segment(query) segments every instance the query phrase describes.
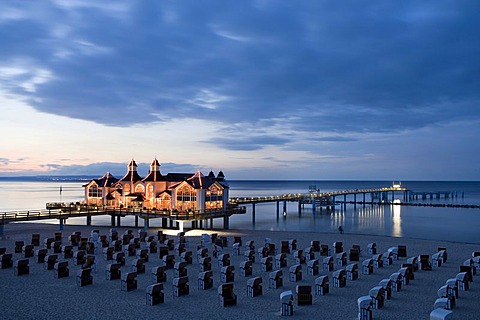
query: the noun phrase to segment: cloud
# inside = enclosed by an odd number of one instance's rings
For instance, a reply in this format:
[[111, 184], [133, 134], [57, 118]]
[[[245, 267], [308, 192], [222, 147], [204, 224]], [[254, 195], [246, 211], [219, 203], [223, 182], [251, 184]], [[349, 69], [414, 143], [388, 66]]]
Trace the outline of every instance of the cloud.
[[[411, 1], [399, 3], [370, 2], [366, 4], [352, 1], [330, 3], [311, 1], [290, 4], [279, 1], [262, 1], [227, 3], [216, 1], [157, 2], [139, 3], [124, 1], [106, 4], [95, 1], [57, 1], [35, 4], [36, 10], [31, 10], [31, 2], [0, 3], [0, 39], [3, 44], [0, 59], [7, 62], [0, 66], [0, 86], [12, 93], [21, 94], [39, 111], [121, 127], [186, 118], [206, 119], [225, 127], [247, 124], [256, 125], [268, 123], [272, 119], [289, 119], [288, 130], [294, 132], [326, 135], [322, 141], [342, 141], [344, 134], [376, 132], [399, 132], [451, 121], [479, 118], [480, 86], [480, 43], [477, 38], [480, 20], [475, 17], [480, 7], [477, 2], [422, 3]], [[287, 143], [291, 137], [275, 137], [278, 128], [266, 126], [264, 136], [249, 130], [242, 139], [228, 136], [211, 142], [229, 150], [257, 150], [266, 145]]]

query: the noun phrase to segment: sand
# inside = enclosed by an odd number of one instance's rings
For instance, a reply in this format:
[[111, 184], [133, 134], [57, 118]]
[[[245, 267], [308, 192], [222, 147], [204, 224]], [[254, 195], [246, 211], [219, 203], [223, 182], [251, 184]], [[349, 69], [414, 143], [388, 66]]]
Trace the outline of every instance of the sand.
[[[0, 270], [0, 319], [152, 319], [156, 318], [175, 319], [280, 319], [280, 293], [287, 290], [295, 291], [296, 285], [312, 285], [313, 305], [299, 306], [294, 301], [294, 315], [290, 318], [357, 319], [357, 298], [368, 294], [370, 289], [399, 269], [407, 258], [401, 258], [389, 266], [377, 269], [370, 275], [361, 275], [361, 264], [364, 259], [372, 257], [367, 253], [367, 243], [376, 242], [379, 253], [384, 253], [389, 247], [406, 244], [408, 257], [435, 253], [438, 247], [447, 247], [448, 261], [440, 267], [434, 267], [432, 271], [416, 271], [414, 279], [399, 292], [393, 292], [392, 299], [385, 301], [385, 306], [379, 310], [373, 310], [373, 319], [428, 319], [437, 295], [437, 291], [447, 279], [455, 277], [459, 270], [459, 266], [476, 251], [480, 251], [480, 245], [401, 238], [332, 233], [282, 232], [232, 230], [225, 232], [218, 230], [192, 230], [186, 232], [189, 248], [193, 253], [193, 264], [187, 267], [191, 294], [179, 297], [173, 295], [172, 282], [174, 270], [167, 270], [167, 281], [164, 285], [165, 303], [149, 307], [145, 302], [145, 288], [152, 283], [150, 269], [161, 264], [158, 254], [151, 254], [146, 266], [146, 273], [138, 275], [138, 289], [129, 292], [121, 291], [120, 280], [107, 281], [105, 268], [109, 261], [105, 260], [102, 253], [96, 254], [97, 270], [93, 275], [95, 284], [83, 287], [76, 286], [76, 272], [80, 267], [73, 264], [73, 260], [69, 258], [70, 276], [66, 278], [56, 279], [52, 270], [45, 270], [43, 264], [38, 264], [30, 257], [30, 275], [15, 276], [13, 269]], [[314, 257], [320, 259], [320, 275], [328, 274], [330, 278], [330, 293], [324, 296], [315, 296], [314, 291], [315, 276], [308, 275], [306, 264], [302, 265], [303, 279], [298, 282], [290, 282], [288, 276], [289, 267], [294, 264], [293, 254], [287, 254], [288, 264], [283, 270], [283, 287], [276, 289], [268, 288], [269, 272], [262, 272], [258, 255], [254, 264], [252, 277], [261, 276], [263, 280], [263, 295], [252, 298], [247, 296], [247, 278], [240, 276], [240, 262], [244, 260], [244, 245], [239, 256], [233, 256], [233, 235], [242, 237], [242, 241], [254, 240], [256, 250], [264, 245], [265, 237], [271, 238], [279, 250], [282, 240], [296, 239], [300, 250], [308, 247], [311, 240], [318, 240], [332, 248], [333, 241], [341, 241], [346, 252], [356, 243], [363, 248], [359, 263], [359, 278], [353, 282], [348, 280], [345, 288], [333, 288], [332, 272], [322, 271], [322, 258], [317, 252]], [[214, 285], [212, 289], [199, 290], [197, 284], [199, 268], [196, 256], [196, 248], [200, 244], [201, 234], [214, 232], [227, 237], [229, 242], [223, 253], [230, 253], [231, 264], [235, 266], [234, 290], [237, 295], [237, 306], [221, 307], [218, 300], [217, 288], [221, 283], [221, 275], [217, 260], [212, 258]], [[6, 224], [4, 238], [0, 240], [0, 247], [6, 247], [8, 252], [14, 252], [14, 242], [20, 240], [30, 243], [32, 233], [41, 233], [41, 241], [59, 231], [57, 225], [47, 224], [22, 224]], [[469, 292], [460, 291], [454, 311], [454, 319], [479, 319], [480, 284], [478, 276], [474, 276]], [[81, 231], [83, 237], [89, 236], [92, 229], [100, 229], [100, 234], [108, 234], [109, 227], [64, 225], [63, 244], [68, 244], [68, 235], [75, 231]], [[126, 265], [121, 268], [123, 272], [131, 271], [131, 262], [136, 257], [126, 257]], [[164, 230], [168, 237], [176, 240], [176, 230]], [[119, 235], [127, 229], [132, 229], [135, 235], [139, 229], [118, 227]], [[21, 253], [14, 253], [14, 260], [21, 259]], [[156, 234], [157, 228], [149, 228], [149, 234]], [[212, 246], [208, 246], [210, 256], [212, 256]]]

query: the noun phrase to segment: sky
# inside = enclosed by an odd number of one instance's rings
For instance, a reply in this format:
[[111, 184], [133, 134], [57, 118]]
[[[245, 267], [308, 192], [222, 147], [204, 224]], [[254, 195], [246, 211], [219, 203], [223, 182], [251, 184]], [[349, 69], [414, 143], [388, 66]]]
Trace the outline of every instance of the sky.
[[227, 179], [388, 180], [480, 180], [480, 28], [480, 1], [322, 1], [318, 0], [290, 1], [273, 0], [217, 1], [135, 1], [61, 0], [25, 1], [3, 0], [0, 5], [0, 176], [49, 175], [103, 175], [107, 170], [121, 178], [130, 160], [135, 159], [140, 175], [146, 175], [152, 159], [159, 159], [162, 173], [223, 171]]

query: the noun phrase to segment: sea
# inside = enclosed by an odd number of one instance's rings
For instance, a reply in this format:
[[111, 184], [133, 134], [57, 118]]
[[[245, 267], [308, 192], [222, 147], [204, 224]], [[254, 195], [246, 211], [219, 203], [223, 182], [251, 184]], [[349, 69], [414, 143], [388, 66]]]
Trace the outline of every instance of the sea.
[[[438, 240], [480, 244], [480, 181], [401, 181], [402, 186], [416, 192], [451, 192], [453, 196], [447, 198], [410, 200], [411, 205], [398, 205], [405, 202], [403, 193], [397, 192], [394, 199], [397, 204], [368, 205], [336, 205], [334, 210], [313, 210], [312, 205], [305, 205], [299, 213], [298, 203], [288, 202], [284, 213], [282, 202], [280, 206], [281, 214], [277, 217], [275, 203], [256, 204], [254, 222], [252, 215], [252, 205], [246, 205], [247, 210], [245, 214], [235, 215], [230, 218], [230, 229], [313, 232], [337, 232], [341, 225], [345, 233]], [[90, 179], [86, 177], [46, 177], [0, 178], [0, 214], [4, 212], [45, 209], [46, 202], [75, 202], [84, 200], [84, 186]], [[273, 196], [294, 193], [307, 193], [311, 190], [320, 190], [320, 192], [388, 187], [392, 185], [392, 181], [294, 181], [230, 180], [230, 197]], [[110, 225], [110, 216], [93, 217], [92, 225]], [[85, 218], [69, 218], [66, 224], [85, 224]], [[126, 217], [122, 219], [122, 226], [134, 225], [134, 217]], [[223, 219], [215, 219], [213, 227], [221, 229], [223, 225]], [[151, 219], [150, 227], [160, 227], [161, 220]], [[453, 205], [472, 205], [478, 208], [457, 207]], [[428, 206], [432, 204], [444, 204], [449, 205], [444, 207]], [[42, 223], [59, 223], [55, 220], [48, 221], [43, 220]]]

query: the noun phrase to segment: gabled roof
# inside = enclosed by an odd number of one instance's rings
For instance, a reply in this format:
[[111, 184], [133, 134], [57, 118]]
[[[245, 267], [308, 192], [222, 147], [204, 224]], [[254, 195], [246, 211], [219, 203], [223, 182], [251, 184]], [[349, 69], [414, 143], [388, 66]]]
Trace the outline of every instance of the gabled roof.
[[116, 184], [115, 183], [119, 181], [119, 180], [112, 175], [111, 176], [110, 172], [106, 172], [104, 176], [98, 179], [93, 179], [98, 186], [103, 187], [112, 187]]
[[166, 180], [172, 182], [180, 182], [185, 180], [192, 176], [192, 173], [168, 173], [166, 176]]
[[187, 181], [186, 182], [196, 189], [208, 189], [215, 181], [209, 178], [204, 176], [200, 171], [197, 171], [194, 175], [185, 180]]

